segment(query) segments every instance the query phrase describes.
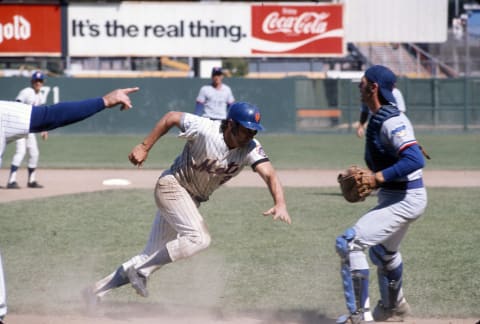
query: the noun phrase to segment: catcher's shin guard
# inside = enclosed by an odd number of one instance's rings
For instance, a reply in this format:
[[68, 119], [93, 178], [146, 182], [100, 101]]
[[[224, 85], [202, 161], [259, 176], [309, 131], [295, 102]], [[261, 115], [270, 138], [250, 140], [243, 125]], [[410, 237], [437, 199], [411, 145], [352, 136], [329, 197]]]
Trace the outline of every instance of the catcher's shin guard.
[[370, 309], [369, 292], [369, 269], [358, 270], [352, 271], [352, 278], [355, 295], [357, 310], [363, 314], [363, 320], [368, 321], [373, 321]]
[[394, 308], [397, 304], [403, 298], [402, 283], [403, 264], [401, 260], [401, 255], [397, 252], [388, 252], [382, 245], [378, 245], [371, 248], [369, 252], [372, 261], [377, 267], [377, 274], [380, 293], [382, 303], [385, 308]]
[[341, 259], [341, 266], [340, 270], [346, 303], [347, 309], [351, 314], [355, 313], [357, 309], [354, 290], [352, 277], [349, 260], [349, 244], [355, 236], [355, 230], [352, 228], [348, 228], [342, 235], [337, 237], [336, 242], [336, 250]]
[[369, 269], [352, 270], [350, 263], [350, 244], [353, 240], [356, 234], [354, 228], [349, 228], [340, 236], [336, 240], [336, 250], [341, 259], [341, 274], [344, 293], [347, 308], [350, 314], [360, 314], [363, 320], [368, 321], [372, 321], [373, 319], [370, 311], [368, 287], [369, 285]]

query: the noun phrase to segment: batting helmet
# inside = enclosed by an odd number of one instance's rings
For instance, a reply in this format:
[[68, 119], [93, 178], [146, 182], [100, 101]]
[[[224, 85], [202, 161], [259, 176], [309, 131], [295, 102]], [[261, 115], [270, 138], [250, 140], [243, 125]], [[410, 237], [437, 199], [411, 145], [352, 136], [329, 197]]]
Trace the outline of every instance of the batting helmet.
[[259, 131], [265, 130], [264, 128], [260, 123], [261, 115], [258, 107], [252, 104], [245, 102], [237, 102], [230, 106], [227, 117], [228, 121], [230, 119], [238, 123], [244, 127], [248, 129]]
[[45, 78], [45, 76], [42, 72], [38, 71], [36, 71], [32, 74], [31, 81], [41, 81], [43, 82]]

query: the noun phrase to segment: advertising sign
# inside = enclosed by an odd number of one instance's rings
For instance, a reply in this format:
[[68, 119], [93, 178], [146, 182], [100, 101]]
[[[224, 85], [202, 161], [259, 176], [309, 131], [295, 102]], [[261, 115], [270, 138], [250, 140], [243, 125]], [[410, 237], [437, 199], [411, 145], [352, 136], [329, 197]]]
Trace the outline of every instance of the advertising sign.
[[60, 7], [53, 5], [18, 5], [0, 4], [0, 56], [61, 56], [61, 22]]
[[344, 53], [342, 5], [297, 4], [293, 5], [283, 5], [279, 4], [259, 5], [244, 3], [198, 3], [123, 2], [112, 4], [70, 4], [68, 10], [68, 51], [70, 56], [187, 56], [210, 57], [293, 56], [338, 56]]
[[251, 54], [270, 54], [296, 56], [338, 56], [344, 54], [343, 27], [343, 14], [342, 5], [253, 5], [252, 9], [252, 43]]

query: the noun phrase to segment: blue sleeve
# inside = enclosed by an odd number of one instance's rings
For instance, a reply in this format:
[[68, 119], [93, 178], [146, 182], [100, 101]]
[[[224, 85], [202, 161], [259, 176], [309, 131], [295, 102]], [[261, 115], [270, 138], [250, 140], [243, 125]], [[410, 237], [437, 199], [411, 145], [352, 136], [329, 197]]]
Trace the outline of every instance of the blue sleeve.
[[423, 168], [425, 164], [425, 160], [418, 144], [413, 145], [408, 147], [400, 152], [400, 159], [393, 165], [381, 171], [386, 182], [392, 181], [397, 178], [406, 176], [412, 172], [417, 170]]
[[194, 113], [198, 116], [202, 116], [204, 112], [204, 104], [197, 101], [196, 104]]
[[105, 107], [103, 98], [99, 97], [100, 98], [91, 99], [75, 102], [65, 102], [47, 106], [33, 106], [30, 121], [30, 132], [34, 133], [38, 132], [51, 130], [60, 127], [75, 123], [91, 116], [104, 109]]

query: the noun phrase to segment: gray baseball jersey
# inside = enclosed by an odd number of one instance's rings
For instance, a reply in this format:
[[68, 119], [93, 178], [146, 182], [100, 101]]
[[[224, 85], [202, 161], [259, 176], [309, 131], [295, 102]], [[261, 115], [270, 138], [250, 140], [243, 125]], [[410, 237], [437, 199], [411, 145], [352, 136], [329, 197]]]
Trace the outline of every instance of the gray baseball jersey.
[[201, 88], [197, 97], [196, 101], [204, 105], [204, 111], [203, 116], [208, 118], [221, 120], [226, 119], [227, 113], [227, 105], [232, 104], [235, 100], [233, 96], [232, 92], [229, 86], [225, 84], [221, 84], [221, 86], [218, 90], [211, 85], [206, 85]]

